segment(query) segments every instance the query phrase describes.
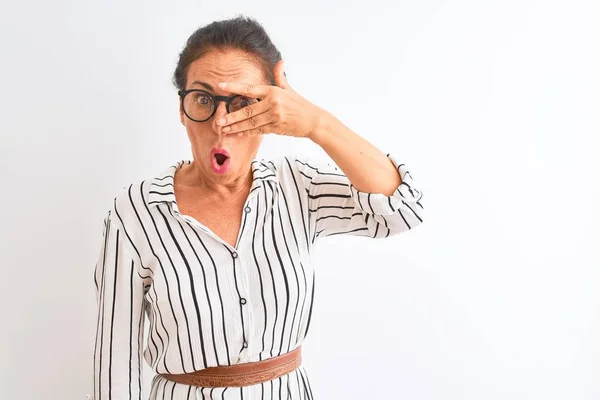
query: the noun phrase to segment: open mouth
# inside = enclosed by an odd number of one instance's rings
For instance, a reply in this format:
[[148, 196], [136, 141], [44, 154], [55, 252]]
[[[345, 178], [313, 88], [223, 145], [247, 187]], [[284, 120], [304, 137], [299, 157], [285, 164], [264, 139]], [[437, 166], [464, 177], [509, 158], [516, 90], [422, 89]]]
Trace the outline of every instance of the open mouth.
[[211, 152], [211, 167], [214, 172], [220, 174], [227, 172], [230, 162], [230, 157], [228, 153], [225, 149], [215, 148]]
[[215, 153], [214, 156], [215, 159], [217, 164], [220, 166], [222, 166], [228, 158], [228, 156], [222, 153]]

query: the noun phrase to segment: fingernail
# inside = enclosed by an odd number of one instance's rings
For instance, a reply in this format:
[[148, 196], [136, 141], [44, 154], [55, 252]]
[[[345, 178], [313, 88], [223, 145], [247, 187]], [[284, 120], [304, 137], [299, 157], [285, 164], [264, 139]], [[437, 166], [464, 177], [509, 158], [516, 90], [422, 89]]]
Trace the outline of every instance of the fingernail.
[[216, 123], [218, 124], [216, 125], [224, 125], [226, 123], [226, 119], [224, 118], [219, 118]]
[[223, 127], [222, 130], [224, 132], [228, 132], [232, 129], [231, 128], [230, 126], [225, 126], [227, 127]]

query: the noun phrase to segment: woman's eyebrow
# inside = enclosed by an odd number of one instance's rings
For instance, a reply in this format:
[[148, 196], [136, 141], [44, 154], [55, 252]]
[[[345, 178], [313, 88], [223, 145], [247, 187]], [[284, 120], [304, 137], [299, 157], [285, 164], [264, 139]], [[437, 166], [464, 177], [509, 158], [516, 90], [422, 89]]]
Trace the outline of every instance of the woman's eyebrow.
[[191, 85], [198, 84], [203, 86], [209, 90], [213, 92], [214, 92], [214, 88], [209, 84], [204, 82], [199, 81], [195, 81], [191, 83]]

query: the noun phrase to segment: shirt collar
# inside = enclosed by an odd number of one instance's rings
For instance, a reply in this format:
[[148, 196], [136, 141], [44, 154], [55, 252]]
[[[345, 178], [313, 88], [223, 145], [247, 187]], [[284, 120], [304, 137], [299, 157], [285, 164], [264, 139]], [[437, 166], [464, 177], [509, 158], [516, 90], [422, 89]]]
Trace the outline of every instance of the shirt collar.
[[[191, 160], [181, 160], [165, 170], [159, 175], [152, 179], [149, 192], [148, 205], [152, 207], [162, 203], [176, 203], [174, 191], [174, 176], [177, 170], [183, 166], [191, 163]], [[277, 178], [274, 167], [269, 163], [255, 159], [251, 162], [253, 174], [253, 180], [251, 192], [265, 181], [271, 181], [276, 182]]]

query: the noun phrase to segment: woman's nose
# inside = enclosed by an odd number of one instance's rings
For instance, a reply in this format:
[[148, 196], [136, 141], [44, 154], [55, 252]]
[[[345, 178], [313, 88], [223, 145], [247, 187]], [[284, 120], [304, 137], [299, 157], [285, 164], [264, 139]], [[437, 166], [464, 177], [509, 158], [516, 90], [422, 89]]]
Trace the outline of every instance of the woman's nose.
[[217, 104], [217, 108], [214, 115], [213, 116], [211, 121], [214, 132], [215, 132], [219, 134], [223, 133], [221, 131], [222, 127], [216, 124], [217, 123], [215, 122], [223, 116], [227, 114], [226, 104], [224, 102], [220, 102]]

